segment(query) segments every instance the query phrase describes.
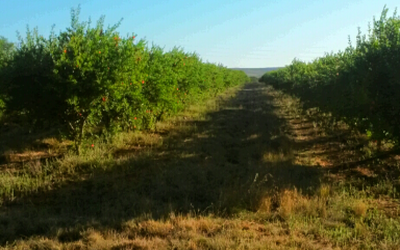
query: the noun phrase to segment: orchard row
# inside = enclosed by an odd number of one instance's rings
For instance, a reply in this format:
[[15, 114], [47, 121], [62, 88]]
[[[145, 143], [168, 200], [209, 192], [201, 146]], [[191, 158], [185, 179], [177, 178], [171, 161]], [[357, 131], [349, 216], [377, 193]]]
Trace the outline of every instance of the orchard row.
[[119, 24], [107, 29], [103, 28], [104, 18], [100, 19], [94, 28], [90, 27], [90, 23], [82, 23], [78, 21], [79, 9], [72, 11], [71, 27], [57, 35], [53, 31], [47, 39], [39, 36], [37, 30], [28, 31], [26, 39], [20, 38], [20, 44], [13, 54], [0, 70], [0, 88], [5, 107], [5, 114], [8, 119], [14, 118], [20, 122], [30, 122], [33, 127], [61, 126], [63, 133], [75, 141], [78, 146], [86, 135], [101, 133], [113, 133], [124, 130], [145, 129], [153, 127], [156, 121], [175, 113], [188, 104], [218, 93], [229, 87], [247, 82], [248, 78], [244, 72], [231, 70], [219, 65], [204, 62], [194, 53], [186, 53], [177, 47], [167, 52], [157, 46], [148, 47], [144, 40], [137, 41], [135, 34], [122, 38], [116, 30]]
[[400, 137], [400, 17], [395, 14], [391, 18], [387, 17], [388, 9], [385, 7], [379, 20], [373, 20], [373, 24], [368, 36], [358, 34], [355, 48], [350, 43], [345, 51], [334, 54], [328, 54], [309, 63], [302, 62], [295, 59], [292, 64], [282, 69], [264, 75], [260, 80], [299, 96], [309, 107], [317, 107], [324, 112], [332, 114], [334, 118], [344, 119], [355, 128], [366, 133], [373, 139], [378, 141], [385, 139], [397, 141]]

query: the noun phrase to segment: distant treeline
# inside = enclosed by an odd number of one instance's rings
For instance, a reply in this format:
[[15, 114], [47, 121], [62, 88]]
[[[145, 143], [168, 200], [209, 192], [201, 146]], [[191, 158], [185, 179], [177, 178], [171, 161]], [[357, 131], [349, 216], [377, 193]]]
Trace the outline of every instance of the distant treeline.
[[259, 78], [263, 76], [265, 73], [276, 70], [283, 68], [281, 67], [270, 67], [268, 68], [230, 68], [233, 70], [237, 70], [245, 72], [249, 77], [255, 77]]

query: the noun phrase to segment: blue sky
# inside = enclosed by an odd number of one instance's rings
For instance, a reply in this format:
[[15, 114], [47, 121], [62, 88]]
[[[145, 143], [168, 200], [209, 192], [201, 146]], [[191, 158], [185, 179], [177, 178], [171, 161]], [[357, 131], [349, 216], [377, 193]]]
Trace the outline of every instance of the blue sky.
[[379, 18], [385, 3], [389, 9], [390, 17], [400, 4], [399, 0], [240, 0], [134, 0], [11, 0], [0, 0], [2, 6], [0, 18], [0, 34], [13, 42], [17, 41], [16, 30], [25, 36], [26, 24], [31, 28], [38, 27], [40, 35], [48, 36], [52, 25], [55, 24], [56, 33], [70, 26], [70, 9], [81, 5], [80, 21], [87, 21], [90, 16], [94, 24], [104, 14], [106, 26], [115, 24], [122, 18], [124, 19], [118, 30], [123, 37], [129, 33], [136, 33], [139, 39], [144, 38], [150, 43], [158, 44], [168, 50], [176, 46], [182, 47], [185, 51], [198, 53], [203, 60], [215, 63], [221, 63], [228, 67], [250, 67], [254, 68], [282, 66], [289, 64], [295, 57], [301, 60], [308, 61], [332, 51], [344, 50], [348, 44], [348, 35], [354, 42], [358, 26], [365, 33], [373, 17]]

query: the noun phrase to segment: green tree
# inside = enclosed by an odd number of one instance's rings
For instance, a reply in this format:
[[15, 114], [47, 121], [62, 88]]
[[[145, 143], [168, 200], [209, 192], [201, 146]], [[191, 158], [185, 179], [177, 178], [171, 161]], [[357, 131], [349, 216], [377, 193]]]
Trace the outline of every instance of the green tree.
[[8, 64], [14, 50], [14, 44], [8, 41], [5, 37], [1, 36], [0, 37], [0, 118], [5, 108], [5, 104], [4, 101], [6, 97], [4, 93], [6, 92], [3, 89], [2, 78], [4, 77], [5, 73], [4, 74], [5, 69]]
[[2, 36], [0, 36], [0, 67], [2, 67], [11, 56], [14, 49], [15, 48], [13, 43], [9, 42], [8, 39]]

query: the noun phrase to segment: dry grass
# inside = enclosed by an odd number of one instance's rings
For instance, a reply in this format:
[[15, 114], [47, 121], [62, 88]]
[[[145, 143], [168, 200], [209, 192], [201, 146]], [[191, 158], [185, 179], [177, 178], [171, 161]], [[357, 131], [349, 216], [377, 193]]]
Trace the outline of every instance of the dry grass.
[[[63, 151], [68, 143], [51, 136], [42, 136], [40, 150], [26, 143], [17, 150], [10, 151], [7, 159], [16, 158], [0, 166], [0, 249], [397, 249], [400, 242], [400, 223], [398, 207], [399, 174], [399, 157], [394, 156], [372, 164], [363, 158], [374, 155], [374, 145], [367, 142], [361, 146], [364, 136], [348, 133], [344, 125], [332, 129], [327, 118], [320, 114], [303, 110], [299, 100], [254, 82], [242, 88], [233, 89], [214, 99], [191, 107], [176, 116], [157, 124], [154, 131], [118, 134], [110, 141], [88, 141], [80, 157]], [[46, 162], [42, 160], [44, 149], [50, 154], [63, 152], [63, 157]], [[21, 165], [22, 158], [19, 154], [32, 160]], [[385, 172], [391, 173], [392, 179], [385, 178]]]
[[362, 201], [356, 201], [353, 207], [353, 209], [354, 213], [357, 218], [363, 218], [367, 214], [367, 210], [368, 208], [366, 204]]

